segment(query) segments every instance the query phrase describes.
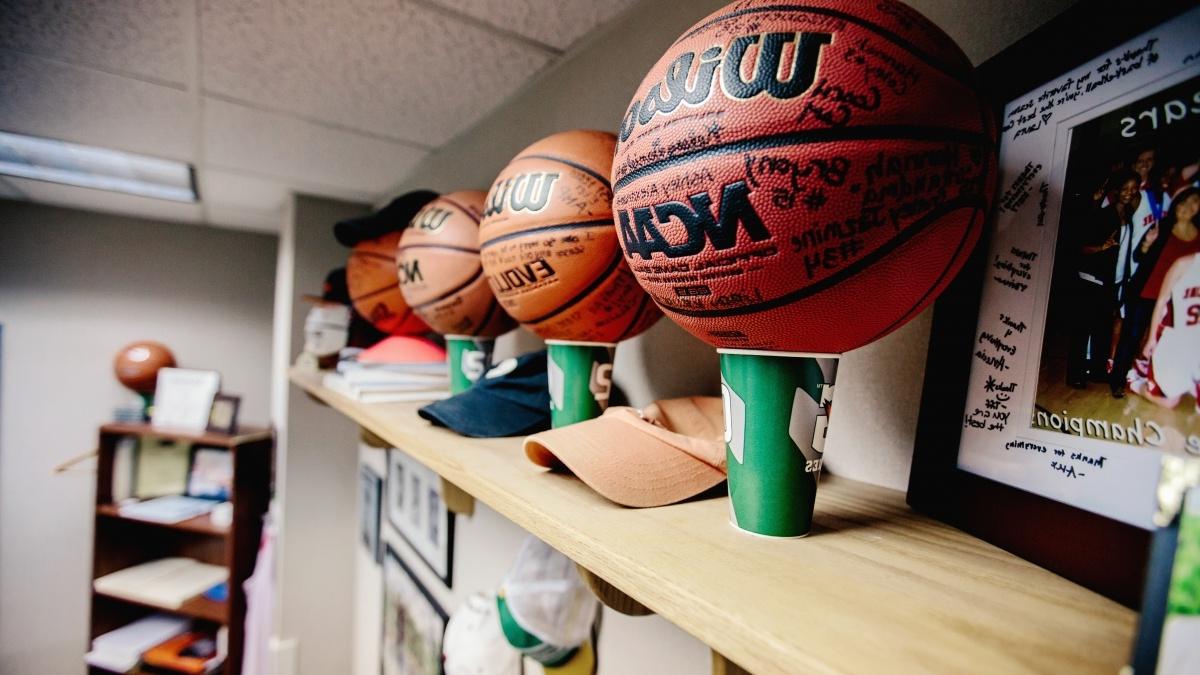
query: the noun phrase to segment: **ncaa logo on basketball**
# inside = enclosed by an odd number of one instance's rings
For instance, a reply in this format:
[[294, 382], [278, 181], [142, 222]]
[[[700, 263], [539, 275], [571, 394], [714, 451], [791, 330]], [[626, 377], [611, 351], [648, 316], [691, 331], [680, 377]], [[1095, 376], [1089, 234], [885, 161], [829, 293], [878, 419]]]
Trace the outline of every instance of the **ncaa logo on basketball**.
[[[713, 46], [700, 53], [684, 52], [668, 66], [663, 80], [653, 85], [642, 100], [633, 101], [621, 125], [619, 136], [620, 141], [627, 141], [637, 126], [647, 125], [659, 114], [670, 115], [683, 103], [693, 106], [701, 105], [711, 96], [714, 81], [719, 81], [723, 95], [732, 100], [747, 100], [763, 94], [782, 100], [794, 98], [806, 92], [815, 82], [822, 48], [832, 42], [833, 34], [821, 32], [772, 32], [734, 37], [725, 47]], [[745, 55], [757, 44], [756, 55], [750, 69], [750, 80], [743, 79]], [[786, 79], [779, 78], [785, 50], [791, 44], [791, 62]]]
[[423, 209], [414, 219], [409, 226], [415, 229], [426, 233], [433, 234], [441, 230], [443, 226], [452, 213], [449, 209], [434, 207]]
[[[715, 250], [728, 250], [736, 245], [739, 226], [745, 230], [752, 241], [757, 242], [771, 238], [771, 233], [766, 227], [749, 199], [750, 190], [745, 181], [737, 181], [723, 186], [717, 213], [714, 217], [712, 200], [709, 194], [704, 192], [690, 195], [687, 203], [679, 201], [668, 201], [653, 206], [633, 208], [619, 212], [619, 228], [627, 257], [633, 258], [635, 254], [649, 261], [654, 253], [663, 253], [668, 259], [694, 255], [702, 251], [709, 242]], [[687, 234], [687, 240], [677, 243], [669, 242], [657, 227], [673, 218], [682, 224]]]
[[559, 177], [559, 173], [539, 172], [532, 172], [497, 181], [488, 195], [484, 216], [489, 217], [503, 212], [507, 210], [515, 213], [524, 211], [536, 213], [542, 211], [549, 202], [554, 185]]

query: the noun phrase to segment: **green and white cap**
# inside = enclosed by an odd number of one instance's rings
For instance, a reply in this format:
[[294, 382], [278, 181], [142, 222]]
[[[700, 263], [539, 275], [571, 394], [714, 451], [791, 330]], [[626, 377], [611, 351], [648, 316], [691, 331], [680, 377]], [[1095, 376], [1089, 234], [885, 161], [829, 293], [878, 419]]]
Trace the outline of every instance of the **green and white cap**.
[[444, 672], [448, 675], [522, 675], [521, 653], [509, 644], [501, 628], [495, 594], [476, 593], [468, 598], [449, 619], [443, 639]]
[[498, 594], [497, 604], [501, 628], [509, 643], [526, 655], [551, 668], [563, 668], [587, 660], [579, 658], [581, 650], [591, 652], [588, 642], [598, 610], [598, 602], [579, 575], [574, 562], [534, 536], [530, 536], [525, 541]]

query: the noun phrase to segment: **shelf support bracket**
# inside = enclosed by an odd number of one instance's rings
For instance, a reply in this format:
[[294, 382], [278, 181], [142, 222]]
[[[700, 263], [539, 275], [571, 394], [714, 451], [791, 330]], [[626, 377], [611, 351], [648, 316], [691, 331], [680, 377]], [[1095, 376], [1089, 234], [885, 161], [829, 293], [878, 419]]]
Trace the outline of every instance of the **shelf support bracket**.
[[735, 663], [731, 661], [715, 650], [711, 650], [712, 660], [712, 675], [751, 675], [748, 671], [742, 668]]
[[651, 610], [611, 584], [581, 565], [576, 564], [577, 569], [593, 594], [606, 606], [620, 613], [631, 616], [645, 616], [655, 613]]

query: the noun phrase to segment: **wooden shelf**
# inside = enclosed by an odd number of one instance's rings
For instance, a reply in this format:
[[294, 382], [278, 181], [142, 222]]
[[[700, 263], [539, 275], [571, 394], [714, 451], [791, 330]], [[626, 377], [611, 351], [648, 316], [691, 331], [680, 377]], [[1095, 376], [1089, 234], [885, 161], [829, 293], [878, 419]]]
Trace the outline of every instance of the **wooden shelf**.
[[818, 492], [814, 532], [806, 539], [774, 540], [745, 534], [729, 525], [727, 498], [714, 498], [652, 509], [628, 509], [608, 502], [571, 476], [546, 473], [526, 460], [519, 439], [468, 439], [432, 426], [414, 414], [420, 403], [359, 404], [321, 387], [321, 374], [292, 371], [295, 384], [417, 460], [742, 667], [756, 674], [831, 673], [976, 672], [1029, 673], [1115, 672], [1128, 658], [1136, 617], [1133, 611], [949, 526], [910, 511], [902, 493], [827, 475]]
[[228, 602], [221, 602], [212, 600], [200, 595], [193, 597], [186, 601], [178, 608], [167, 607], [109, 594], [93, 589], [93, 596], [111, 601], [144, 607], [191, 618], [209, 621], [223, 625], [227, 625], [229, 608]]
[[103, 517], [117, 519], [127, 522], [140, 524], [150, 527], [156, 527], [216, 537], [226, 537], [229, 533], [229, 527], [216, 525], [212, 522], [210, 514], [206, 514], [175, 523], [165, 523], [128, 517], [120, 514], [120, 507], [115, 504], [101, 504], [96, 507], [97, 515]]
[[227, 447], [244, 445], [270, 438], [272, 432], [268, 429], [253, 427], [240, 427], [238, 433], [233, 435], [205, 431], [201, 432], [178, 430], [155, 427], [149, 424], [117, 423], [109, 423], [101, 426], [101, 432], [109, 434], [155, 437], [181, 441], [204, 446]]

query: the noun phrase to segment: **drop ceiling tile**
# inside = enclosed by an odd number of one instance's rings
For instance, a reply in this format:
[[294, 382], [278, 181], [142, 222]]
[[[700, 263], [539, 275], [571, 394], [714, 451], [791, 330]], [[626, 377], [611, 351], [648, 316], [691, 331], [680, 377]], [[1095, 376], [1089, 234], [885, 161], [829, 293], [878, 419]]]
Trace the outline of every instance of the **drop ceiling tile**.
[[191, 97], [181, 90], [63, 64], [0, 48], [0, 128], [11, 131], [72, 141], [185, 161], [193, 161], [194, 151], [193, 103]]
[[638, 0], [431, 0], [435, 3], [558, 49], [565, 49], [585, 34], [638, 2]]
[[5, 178], [27, 196], [30, 201], [94, 211], [114, 213], [167, 221], [198, 223], [204, 219], [199, 203], [174, 202], [112, 192], [21, 178]]
[[427, 152], [410, 146], [337, 129], [214, 99], [206, 99], [204, 105], [204, 152], [207, 164], [223, 170], [277, 178], [292, 187], [321, 194], [335, 193], [341, 195], [374, 198], [395, 184], [417, 164]]
[[520, 87], [531, 76], [548, 63], [550, 56], [544, 51], [485, 29], [455, 20], [443, 12], [399, 0], [345, 0], [340, 2], [247, 0], [201, 0], [202, 77], [205, 91], [267, 109], [283, 111], [344, 128], [410, 141], [426, 147], [437, 147], [474, 123]]
[[243, 174], [205, 166], [198, 170], [198, 182], [202, 201], [209, 206], [218, 205], [227, 207], [269, 212], [283, 208], [290, 192], [288, 184], [279, 179]]
[[0, 46], [112, 71], [127, 73], [184, 86], [187, 82], [187, 48], [191, 42], [186, 36], [194, 7], [191, 3], [174, 0], [0, 0]]

